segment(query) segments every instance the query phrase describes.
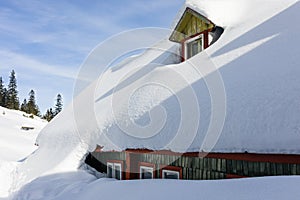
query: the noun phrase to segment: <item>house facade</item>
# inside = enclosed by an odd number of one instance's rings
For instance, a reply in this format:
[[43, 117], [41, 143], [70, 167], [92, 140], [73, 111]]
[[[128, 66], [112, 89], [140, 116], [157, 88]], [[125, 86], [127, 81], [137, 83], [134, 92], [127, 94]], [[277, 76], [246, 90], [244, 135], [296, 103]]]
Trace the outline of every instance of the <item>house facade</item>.
[[[108, 177], [121, 180], [140, 179], [153, 179], [157, 178], [168, 179], [205, 180], [252, 177], [267, 176], [290, 175], [300, 175], [300, 155], [296, 154], [291, 154], [271, 153], [249, 153], [245, 151], [239, 151], [239, 153], [230, 153], [226, 152], [212, 153], [194, 152], [178, 153], [167, 150], [135, 149], [129, 149], [119, 152], [114, 151], [108, 152], [103, 151], [99, 145], [96, 150], [88, 155], [85, 162], [100, 172], [107, 174]], [[189, 59], [214, 44], [220, 38], [223, 33], [224, 29], [218, 26], [208, 19], [191, 8], [186, 8], [182, 15], [169, 39], [174, 42], [181, 44], [181, 51], [182, 61]]]
[[108, 177], [121, 180], [140, 179], [152, 179], [156, 178], [169, 179], [206, 180], [253, 177], [266, 176], [300, 175], [300, 155], [268, 154], [233, 153], [211, 153], [207, 154], [194, 152], [181, 154], [168, 151], [155, 151], [138, 149], [119, 152], [102, 152], [98, 146], [97, 150], [89, 154], [86, 159], [86, 163], [93, 167], [98, 171], [107, 174]]

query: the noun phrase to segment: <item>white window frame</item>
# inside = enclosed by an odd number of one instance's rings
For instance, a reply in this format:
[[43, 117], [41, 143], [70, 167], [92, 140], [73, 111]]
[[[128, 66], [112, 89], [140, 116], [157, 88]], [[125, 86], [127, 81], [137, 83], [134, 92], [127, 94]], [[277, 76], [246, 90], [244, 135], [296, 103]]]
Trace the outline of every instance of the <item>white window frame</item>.
[[162, 178], [165, 179], [165, 172], [169, 173], [173, 173], [177, 175], [179, 177], [176, 179], [180, 179], [180, 173], [177, 171], [171, 170], [167, 170], [163, 169], [162, 172]]
[[116, 178], [116, 166], [120, 168], [119, 172], [120, 180], [122, 180], [122, 164], [120, 163], [107, 162], [107, 176], [108, 174], [109, 167], [113, 168], [112, 169], [112, 174], [111, 178]]
[[204, 49], [204, 34], [201, 34], [197, 36], [185, 41], [184, 44], [185, 52], [184, 50], [185, 55], [183, 56], [185, 56], [185, 60], [189, 59], [188, 56], [188, 44], [199, 39], [200, 37], [202, 41], [200, 42], [202, 42], [201, 51], [205, 50]]
[[[109, 178], [113, 178], [114, 170], [114, 168], [113, 163], [107, 162], [107, 177]], [[112, 171], [111, 173], [112, 173], [110, 177], [109, 174], [109, 167], [110, 169], [111, 167]]]
[[145, 170], [151, 170], [152, 177], [151, 177], [153, 180], [154, 176], [154, 168], [153, 167], [141, 166], [140, 167], [140, 179], [142, 179], [142, 171]]

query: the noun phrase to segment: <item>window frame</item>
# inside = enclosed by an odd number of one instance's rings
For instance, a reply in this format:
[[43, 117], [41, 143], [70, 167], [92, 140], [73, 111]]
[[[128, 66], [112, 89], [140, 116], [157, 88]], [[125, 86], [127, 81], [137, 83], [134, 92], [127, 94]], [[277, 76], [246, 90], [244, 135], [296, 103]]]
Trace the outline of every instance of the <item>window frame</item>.
[[172, 170], [163, 169], [162, 172], [162, 179], [167, 179], [169, 178], [165, 178], [165, 172], [173, 173], [177, 175], [177, 178], [175, 178], [179, 180], [180, 176], [180, 172]]
[[[113, 176], [114, 172], [114, 164], [110, 162], [107, 162], [107, 166], [106, 164], [107, 168], [107, 177], [109, 178], [113, 178], [114, 174]], [[110, 171], [111, 168], [111, 174], [109, 173]]]
[[148, 169], [152, 170], [152, 178], [150, 179], [154, 179], [156, 178], [155, 174], [155, 170], [156, 168], [155, 164], [143, 162], [139, 162], [138, 164], [139, 174], [139, 179], [142, 179], [142, 169], [150, 170]]
[[[184, 54], [185, 60], [186, 60], [191, 58], [204, 50], [204, 34], [202, 33], [198, 35], [189, 39], [184, 41], [184, 53], [185, 55]], [[188, 48], [190, 44], [199, 39], [200, 39], [201, 39], [201, 50], [197, 53], [194, 55], [190, 57], [189, 56], [189, 51], [190, 49]]]
[[[117, 180], [123, 180], [123, 175], [124, 169], [123, 171], [124, 162], [119, 160], [107, 160], [107, 173], [108, 178], [113, 178], [117, 179], [116, 173], [117, 169], [116, 171], [116, 166], [120, 168], [119, 173], [119, 177], [121, 178]], [[111, 177], [108, 176], [109, 174], [108, 175], [109, 166], [111, 166], [112, 170], [112, 172]]]
[[178, 180], [182, 179], [183, 178], [182, 175], [182, 169], [181, 167], [171, 166], [163, 165], [165, 166], [160, 166], [161, 170], [160, 168], [160, 177], [163, 179], [167, 179], [165, 178], [164, 177], [164, 173], [162, 172], [166, 171], [178, 173]]

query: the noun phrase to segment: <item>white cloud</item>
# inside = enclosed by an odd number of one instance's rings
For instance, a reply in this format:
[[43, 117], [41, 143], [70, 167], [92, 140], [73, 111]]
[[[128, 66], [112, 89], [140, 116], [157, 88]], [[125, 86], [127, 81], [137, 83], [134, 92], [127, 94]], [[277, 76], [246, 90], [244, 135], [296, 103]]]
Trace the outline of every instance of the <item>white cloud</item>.
[[71, 69], [70, 67], [55, 65], [44, 63], [31, 57], [15, 53], [10, 51], [0, 50], [0, 58], [1, 56], [0, 65], [3, 66], [16, 66], [24, 69], [25, 68], [31, 70], [31, 72], [40, 72], [47, 75], [52, 75], [66, 78], [75, 79], [76, 75], [77, 69]]

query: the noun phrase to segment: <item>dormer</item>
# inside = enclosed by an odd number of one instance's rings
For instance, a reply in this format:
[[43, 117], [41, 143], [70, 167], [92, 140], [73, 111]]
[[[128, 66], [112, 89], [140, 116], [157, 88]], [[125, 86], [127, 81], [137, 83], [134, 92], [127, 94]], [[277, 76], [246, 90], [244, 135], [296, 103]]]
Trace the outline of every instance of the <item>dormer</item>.
[[207, 48], [218, 39], [223, 32], [222, 28], [217, 26], [207, 18], [195, 11], [190, 8], [187, 8], [179, 21], [169, 39], [174, 42], [181, 43], [182, 61], [184, 61], [192, 57]]

